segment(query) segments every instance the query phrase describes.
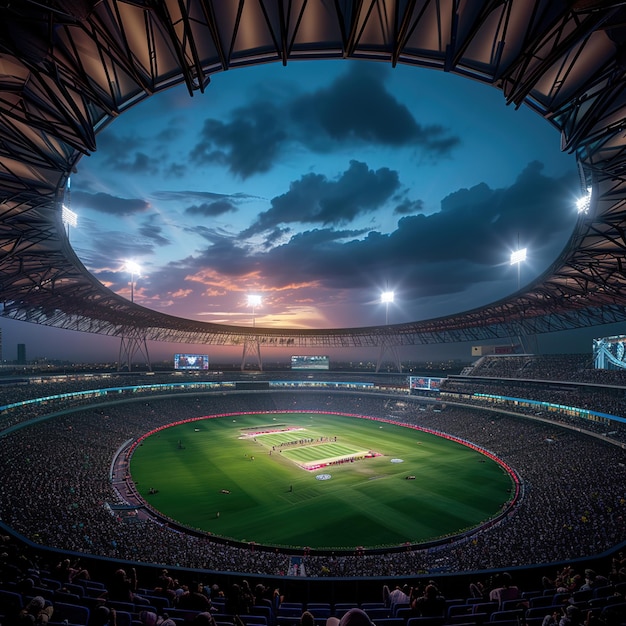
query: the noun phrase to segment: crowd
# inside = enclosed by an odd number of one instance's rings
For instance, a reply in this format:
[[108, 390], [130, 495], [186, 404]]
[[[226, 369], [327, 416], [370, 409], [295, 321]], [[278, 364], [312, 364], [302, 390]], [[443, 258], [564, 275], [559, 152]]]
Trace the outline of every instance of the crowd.
[[109, 476], [113, 455], [124, 443], [176, 419], [219, 413], [255, 411], [325, 410], [382, 417], [455, 435], [487, 449], [517, 470], [523, 482], [523, 497], [501, 522], [436, 548], [411, 550], [385, 554], [364, 552], [352, 555], [306, 555], [306, 571], [309, 576], [397, 576], [429, 571], [467, 571], [563, 560], [594, 555], [619, 543], [625, 536], [624, 452], [620, 448], [577, 432], [487, 411], [449, 405], [439, 412], [416, 401], [365, 394], [302, 392], [229, 394], [168, 397], [92, 407], [5, 433], [0, 439], [0, 473], [12, 479], [0, 482], [0, 517], [6, 524], [33, 541], [61, 549], [141, 562], [212, 570], [284, 575], [289, 569], [288, 555], [221, 543], [209, 537], [181, 533], [150, 517], [125, 520], [114, 512], [114, 505], [124, 504], [123, 496], [114, 490]]
[[[624, 400], [624, 390], [612, 388], [602, 389], [587, 387], [579, 387], [575, 388], [495, 379], [491, 380], [467, 378], [448, 378], [441, 388], [441, 401], [451, 400], [482, 406], [496, 406], [501, 409], [510, 410], [523, 414], [547, 417], [551, 420], [569, 424], [575, 427], [601, 434], [626, 443], [626, 423], [611, 418], [597, 417], [591, 420], [578, 415], [568, 407], [576, 409], [585, 409], [613, 416], [622, 417], [626, 415], [626, 404]], [[550, 409], [536, 403], [549, 403], [553, 405]], [[534, 402], [523, 403], [526, 399]], [[493, 395], [500, 397], [494, 401]], [[502, 397], [510, 399], [504, 401]]]
[[559, 354], [543, 355], [523, 354], [521, 355], [488, 355], [479, 359], [474, 365], [471, 375], [480, 376], [515, 378], [524, 378], [542, 380], [562, 380], [588, 382], [585, 378], [587, 372], [594, 369], [592, 354]]
[[227, 583], [206, 572], [180, 572], [156, 568], [143, 570], [139, 576], [135, 567], [101, 564], [97, 570], [66, 566], [65, 559], [56, 564], [33, 555], [22, 545], [5, 536], [0, 536], [0, 622], [5, 626], [46, 626], [50, 624], [74, 624], [78, 626], [245, 626], [251, 624], [266, 626], [370, 626], [387, 623], [410, 625], [410, 618], [421, 618], [423, 626], [479, 626], [493, 619], [503, 626], [621, 626], [626, 620], [626, 558], [620, 553], [607, 563], [606, 571], [599, 571], [570, 564], [542, 576], [520, 580], [506, 570], [484, 578], [409, 577], [395, 584], [385, 582], [379, 592], [374, 584], [356, 596], [353, 591], [347, 598], [333, 592], [333, 598], [311, 600], [311, 591], [303, 587], [292, 598], [270, 581], [258, 579], [251, 584], [247, 577], [233, 577]]

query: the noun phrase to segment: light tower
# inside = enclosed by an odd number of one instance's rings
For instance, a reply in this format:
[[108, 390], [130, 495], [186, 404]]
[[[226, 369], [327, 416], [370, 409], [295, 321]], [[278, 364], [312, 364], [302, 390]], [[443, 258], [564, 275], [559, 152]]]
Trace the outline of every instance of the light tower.
[[511, 265], [517, 265], [517, 290], [519, 291], [521, 284], [521, 264], [526, 260], [527, 256], [527, 248], [521, 248], [517, 247], [519, 248], [511, 253], [510, 262]]
[[[517, 265], [517, 291], [521, 290], [521, 264], [527, 260], [527, 248], [521, 248], [519, 242], [519, 234], [518, 236], [518, 248], [511, 253], [510, 260], [510, 265]], [[523, 351], [526, 352], [526, 348], [524, 340], [525, 332], [523, 325], [520, 320], [517, 324], [516, 332], [518, 340], [519, 341]]]
[[255, 327], [255, 311], [256, 307], [260, 306], [262, 299], [260, 295], [256, 294], [249, 294], [247, 298], [248, 306], [252, 308], [252, 326]]
[[[148, 369], [151, 370], [151, 367], [145, 332], [137, 327], [126, 327], [120, 338], [120, 346], [118, 358], [118, 371], [123, 370], [125, 366], [129, 372], [132, 370], [132, 364], [135, 357], [139, 352], [145, 359]], [[137, 262], [133, 260], [126, 260], [124, 264], [124, 270], [130, 273], [131, 277], [131, 303], [134, 303], [134, 293], [135, 277], [141, 275], [141, 268]]]
[[[244, 342], [241, 366], [242, 372], [245, 368], [246, 360], [251, 353], [255, 356], [260, 371], [263, 371], [260, 347], [260, 341], [258, 336], [254, 335], [250, 335], [245, 338]], [[252, 327], [255, 328], [255, 316], [256, 308], [262, 303], [262, 297], [258, 294], [248, 294], [247, 301], [248, 306], [252, 308]]]
[[381, 303], [385, 304], [386, 315], [385, 320], [385, 325], [388, 325], [388, 320], [389, 304], [394, 302], [395, 295], [393, 291], [386, 291], [381, 293]]
[[[393, 336], [389, 334], [386, 331], [380, 335], [380, 349], [376, 369], [376, 373], [378, 373], [383, 362], [383, 358], [388, 350], [391, 354], [392, 359], [400, 374], [402, 371], [402, 367], [400, 361], [396, 343], [394, 341]], [[393, 303], [395, 299], [395, 292], [387, 290], [381, 293], [381, 303], [385, 305], [385, 327], [387, 327], [389, 323], [389, 304]]]
[[134, 302], [134, 292], [135, 276], [140, 277], [141, 275], [141, 268], [137, 262], [133, 260], [125, 260], [125, 267], [126, 271], [130, 273], [131, 277], [130, 286], [131, 284], [131, 302]]

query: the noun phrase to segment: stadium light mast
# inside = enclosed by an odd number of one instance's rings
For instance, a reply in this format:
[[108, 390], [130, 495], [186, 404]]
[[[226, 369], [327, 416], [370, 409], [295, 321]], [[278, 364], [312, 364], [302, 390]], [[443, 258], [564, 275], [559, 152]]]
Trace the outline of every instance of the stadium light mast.
[[[379, 355], [376, 367], [376, 373], [378, 373], [383, 362], [383, 358], [388, 350], [389, 350], [399, 373], [401, 373], [402, 369], [397, 348], [390, 333], [385, 332], [381, 334], [380, 341], [380, 348]], [[381, 293], [380, 302], [385, 305], [385, 326], [388, 326], [389, 322], [389, 304], [393, 303], [395, 299], [395, 295], [394, 291], [386, 290]]]
[[[241, 366], [242, 371], [245, 369], [246, 359], [249, 354], [253, 354], [256, 358], [260, 372], [263, 371], [260, 347], [260, 340], [258, 336], [246, 336], [244, 340], [243, 352]], [[259, 294], [249, 294], [247, 297], [247, 305], [252, 308], [252, 327], [254, 328], [256, 324], [255, 312], [257, 307], [261, 305], [262, 299]]]
[[[121, 336], [120, 348], [118, 360], [118, 371], [122, 371], [125, 366], [128, 372], [132, 371], [133, 361], [136, 355], [140, 354], [145, 357], [145, 361], [149, 370], [152, 371], [147, 344], [147, 339], [145, 331], [137, 327], [128, 327]], [[134, 293], [135, 277], [141, 275], [141, 268], [137, 262], [133, 260], [126, 260], [124, 264], [124, 269], [131, 274], [131, 302], [134, 303]]]
[[381, 303], [385, 304], [386, 313], [385, 320], [385, 325], [388, 325], [389, 304], [394, 302], [395, 295], [393, 291], [384, 291], [381, 295]]
[[134, 302], [134, 290], [135, 276], [141, 276], [141, 268], [138, 263], [133, 260], [127, 260], [125, 263], [125, 269], [130, 273], [131, 277], [131, 302]]
[[511, 253], [510, 262], [511, 265], [517, 265], [517, 288], [519, 292], [521, 284], [521, 263], [525, 261], [527, 257], [527, 248], [519, 248]]
[[[510, 260], [510, 265], [517, 265], [517, 291], [519, 292], [521, 285], [521, 264], [527, 260], [527, 248], [520, 248], [519, 239], [519, 234], [518, 236], [518, 248], [511, 253]], [[525, 344], [523, 339], [525, 332], [522, 323], [517, 323], [517, 337], [524, 352], [526, 352]]]
[[255, 327], [255, 313], [256, 307], [260, 306], [262, 299], [260, 295], [256, 294], [250, 294], [247, 298], [248, 306], [252, 308], [252, 326]]

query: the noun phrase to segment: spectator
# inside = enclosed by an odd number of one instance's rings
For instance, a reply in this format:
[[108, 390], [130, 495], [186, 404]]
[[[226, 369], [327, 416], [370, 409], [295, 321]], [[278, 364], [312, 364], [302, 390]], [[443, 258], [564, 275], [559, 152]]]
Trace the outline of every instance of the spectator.
[[576, 605], [570, 605], [566, 607], [563, 615], [560, 620], [559, 626], [580, 626], [583, 621], [583, 615], [581, 611]]
[[359, 608], [351, 608], [339, 619], [332, 617], [328, 618], [326, 622], [326, 626], [374, 626], [366, 612]]
[[138, 582], [136, 568], [130, 567], [130, 576], [122, 567], [115, 571], [113, 579], [108, 589], [107, 599], [115, 601], [142, 604], [147, 604], [147, 601], [136, 593]]
[[31, 624], [35, 626], [46, 626], [54, 613], [54, 609], [52, 604], [46, 603], [45, 599], [41, 596], [34, 596], [22, 610], [19, 615], [19, 624], [22, 625], [27, 626]]
[[446, 615], [446, 601], [444, 596], [440, 594], [438, 589], [432, 582], [425, 587], [423, 595], [414, 600], [411, 607], [416, 615], [422, 617], [442, 617]]
[[489, 597], [490, 602], [498, 602], [499, 610], [502, 610], [503, 603], [512, 600], [517, 600], [521, 598], [521, 592], [517, 586], [513, 585], [511, 576], [508, 572], [503, 572], [498, 579], [499, 585], [490, 592]]
[[299, 624], [301, 626], [316, 626], [315, 616], [309, 611], [304, 611], [300, 617]]
[[117, 616], [114, 608], [110, 608], [104, 605], [99, 605], [91, 613], [90, 626], [116, 626], [117, 622]]
[[579, 589], [582, 591], [593, 590], [597, 588], [609, 585], [609, 580], [607, 577], [597, 574], [595, 570], [589, 568], [585, 569], [584, 576], [584, 582]]
[[184, 593], [178, 597], [178, 608], [201, 612], [210, 612], [211, 608], [211, 602], [208, 597], [204, 594], [204, 588], [202, 583], [194, 582]]

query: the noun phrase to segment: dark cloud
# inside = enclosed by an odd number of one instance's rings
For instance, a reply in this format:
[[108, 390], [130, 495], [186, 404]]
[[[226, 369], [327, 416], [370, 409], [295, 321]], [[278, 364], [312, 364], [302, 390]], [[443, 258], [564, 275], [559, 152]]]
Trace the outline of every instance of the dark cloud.
[[82, 191], [74, 191], [72, 195], [72, 200], [74, 204], [81, 208], [91, 209], [108, 215], [127, 216], [142, 213], [150, 209], [150, 203], [145, 200], [136, 198], [120, 198], [103, 192], [95, 193], [89, 193]]
[[315, 152], [327, 152], [347, 147], [370, 146], [403, 147], [418, 148], [430, 161], [447, 157], [460, 142], [459, 138], [441, 125], [419, 123], [404, 104], [400, 102], [386, 89], [384, 69], [362, 66], [355, 64], [326, 88], [293, 96], [294, 90], [286, 91], [272, 101], [264, 93], [243, 107], [234, 108], [228, 121], [206, 119], [199, 140], [190, 152], [190, 159], [197, 164], [220, 164], [244, 179], [256, 174], [268, 172], [280, 156], [290, 146], [295, 147], [299, 144]]
[[182, 229], [186, 232], [195, 234], [201, 237], [209, 243], [220, 242], [224, 240], [234, 241], [240, 238], [220, 228], [203, 226], [202, 224], [187, 225]]
[[176, 201], [188, 203], [227, 200], [232, 203], [238, 203], [253, 199], [258, 199], [258, 196], [242, 193], [226, 194], [206, 191], [190, 190], [176, 191], [163, 190], [151, 192], [151, 197], [157, 200], [170, 201]]
[[362, 232], [329, 228], [312, 230], [294, 235], [286, 243], [262, 252], [245, 246], [233, 238], [216, 237], [210, 249], [194, 262], [209, 263], [216, 272], [230, 275], [260, 272], [267, 282], [276, 286], [313, 281], [327, 288], [355, 289], [369, 287], [374, 277], [403, 277], [407, 295], [429, 296], [458, 293], [473, 285], [511, 279], [507, 254], [520, 233], [524, 242], [532, 231], [543, 233], [541, 240], [531, 243], [535, 274], [554, 260], [554, 249], [564, 244], [573, 227], [570, 191], [576, 184], [576, 173], [558, 178], [544, 177], [540, 163], [531, 163], [510, 188], [491, 189], [485, 184], [455, 192], [442, 201], [442, 211], [431, 215], [410, 215], [400, 218], [396, 230], [387, 234], [371, 231], [364, 238]]
[[199, 205], [193, 205], [188, 207], [183, 211], [188, 215], [199, 215], [207, 217], [215, 217], [230, 212], [236, 212], [238, 209], [229, 201], [225, 199], [221, 199], [216, 201], [208, 203], [203, 203]]
[[[197, 277], [198, 273], [212, 276], [216, 284], [221, 284], [229, 278], [242, 276], [247, 274], [257, 266], [258, 261], [246, 245], [242, 244], [237, 237], [223, 233], [217, 229], [202, 228], [201, 236], [211, 243], [208, 247], [196, 254], [168, 263], [165, 267], [151, 272], [150, 283], [146, 288], [148, 295], [171, 294], [183, 289], [190, 289], [195, 292], [201, 292], [205, 290], [207, 285], [211, 283], [211, 279]], [[152, 291], [150, 285], [154, 285], [156, 290]]]
[[[554, 260], [555, 251], [564, 245], [573, 227], [571, 192], [578, 184], [576, 172], [558, 178], [545, 176], [541, 163], [533, 162], [526, 167], [510, 187], [494, 189], [483, 183], [469, 189], [460, 189], [444, 198], [439, 212], [427, 215], [420, 212], [420, 201], [399, 203], [406, 212], [391, 233], [336, 228], [335, 224], [354, 215], [350, 209], [340, 209], [334, 221], [324, 227], [289, 235], [289, 231], [277, 225], [289, 220], [273, 205], [274, 214], [261, 219], [275, 245], [253, 246], [251, 241], [219, 229], [199, 227], [194, 230], [209, 244], [204, 248], [155, 272], [141, 285], [145, 294], [176, 293], [184, 289], [196, 307], [206, 307], [201, 293], [226, 293], [229, 285], [246, 285], [251, 278], [269, 292], [293, 291], [293, 297], [301, 297], [315, 287], [326, 291], [331, 301], [336, 294], [353, 294], [356, 307], [371, 304], [375, 287], [391, 280], [409, 310], [405, 315], [410, 319], [420, 319], [419, 310], [434, 310], [429, 298], [446, 303], [449, 312], [460, 311], [492, 301], [515, 290], [515, 275], [508, 264], [508, 255], [519, 234], [532, 251], [526, 272], [526, 281], [538, 274]], [[317, 201], [304, 205], [305, 218], [312, 222], [324, 215], [320, 200], [327, 197], [318, 190], [332, 189], [340, 183], [315, 176], [311, 181], [302, 177], [303, 192], [291, 197], [304, 200], [312, 194]], [[387, 182], [375, 203], [379, 204], [382, 198], [398, 199], [394, 192], [396, 185]], [[376, 178], [376, 173], [355, 162], [353, 171]], [[328, 192], [332, 207], [341, 194]], [[371, 191], [354, 202], [366, 204]], [[542, 236], [530, 243], [527, 238], [538, 232]], [[102, 243], [104, 249], [107, 245], [107, 236]]]
[[170, 240], [162, 234], [164, 229], [161, 226], [157, 225], [151, 220], [144, 223], [139, 229], [139, 234], [144, 237], [150, 240], [159, 246], [163, 246], [171, 244]]
[[348, 223], [359, 215], [377, 210], [389, 200], [400, 186], [398, 173], [385, 167], [375, 171], [368, 168], [366, 164], [356, 161], [351, 161], [349, 169], [344, 172], [335, 180], [331, 180], [320, 174], [307, 174], [291, 184], [288, 192], [271, 200], [272, 207], [259, 215], [257, 222], [244, 232], [244, 236], [271, 229], [280, 224], [295, 223], [314, 223], [323, 225]]
[[325, 151], [339, 143], [389, 146], [394, 147], [406, 146], [419, 147], [433, 159], [449, 155], [452, 149], [461, 142], [459, 137], [450, 134], [448, 130], [440, 125], [423, 125], [418, 122], [406, 106], [398, 101], [386, 88], [384, 82], [388, 73], [377, 67], [355, 64], [328, 87], [299, 97], [289, 105], [290, 117], [298, 131], [301, 142], [313, 149]]
[[187, 172], [187, 168], [185, 165], [178, 163], [172, 163], [165, 169], [164, 174], [166, 177], [177, 178], [182, 178]]
[[423, 212], [424, 208], [424, 204], [422, 200], [415, 200], [403, 199], [394, 209], [394, 215], [409, 215]]
[[159, 172], [159, 168], [155, 160], [143, 152], [135, 152], [131, 158], [120, 162], [120, 166], [124, 168], [128, 172], [135, 174], [142, 174], [157, 175]]
[[272, 231], [265, 233], [264, 238], [263, 246], [268, 249], [276, 245], [278, 241], [286, 237], [292, 231], [288, 228], [275, 227]]
[[214, 163], [225, 165], [232, 173], [245, 179], [254, 174], [267, 172], [272, 166], [282, 143], [288, 138], [282, 126], [283, 115], [272, 102], [257, 102], [248, 106], [234, 111], [232, 121], [227, 123], [213, 119], [207, 119], [200, 134], [200, 140], [190, 152], [190, 159], [197, 164]]
[[113, 171], [122, 171], [129, 173], [148, 175], [157, 175], [159, 171], [159, 162], [141, 149], [147, 147], [147, 140], [137, 135], [122, 136], [107, 132], [98, 135], [98, 150], [101, 155], [102, 165]]

